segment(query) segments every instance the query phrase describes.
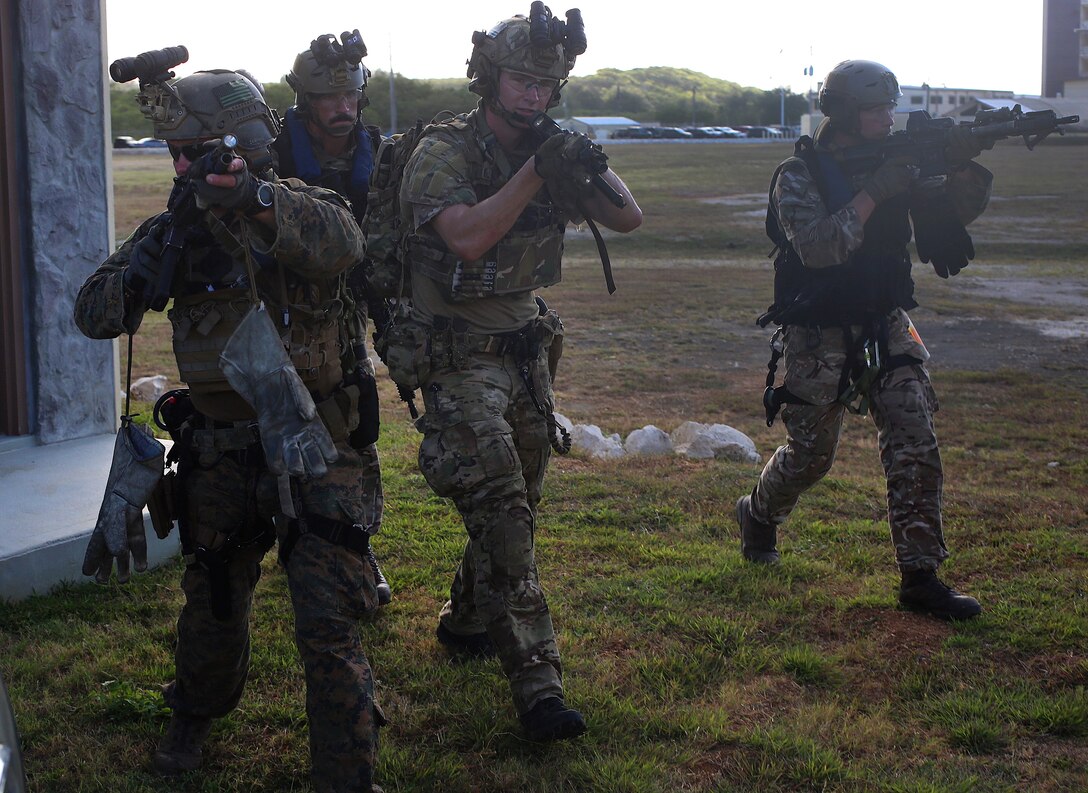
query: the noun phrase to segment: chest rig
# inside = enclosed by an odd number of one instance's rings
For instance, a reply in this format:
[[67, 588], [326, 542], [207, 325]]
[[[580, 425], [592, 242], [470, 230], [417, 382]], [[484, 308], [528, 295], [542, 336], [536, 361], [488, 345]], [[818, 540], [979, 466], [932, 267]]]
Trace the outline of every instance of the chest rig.
[[251, 285], [243, 246], [223, 227], [187, 249], [184, 264], [176, 274], [173, 293], [176, 297], [168, 315], [172, 328], [172, 344], [181, 379], [188, 385], [194, 408], [213, 419], [232, 422], [255, 418], [252, 408], [231, 387], [219, 367], [219, 355], [257, 297], [264, 301], [292, 362], [309, 391], [327, 398], [342, 381], [341, 355], [346, 341], [342, 336], [346, 333], [342, 278], [305, 282], [278, 265], [256, 271], [256, 285]]
[[[451, 253], [437, 234], [427, 231], [407, 235], [405, 242], [406, 255], [413, 273], [434, 280], [443, 287], [447, 299], [454, 301], [525, 292], [560, 282], [564, 231], [569, 217], [550, 202], [534, 198], [504, 237], [480, 258], [472, 261], [464, 261]], [[500, 148], [491, 133], [480, 129], [477, 117], [470, 116], [452, 119], [436, 127], [431, 134], [444, 137], [464, 155], [468, 166], [468, 178], [480, 202], [498, 192], [517, 171], [520, 164], [515, 165]]]

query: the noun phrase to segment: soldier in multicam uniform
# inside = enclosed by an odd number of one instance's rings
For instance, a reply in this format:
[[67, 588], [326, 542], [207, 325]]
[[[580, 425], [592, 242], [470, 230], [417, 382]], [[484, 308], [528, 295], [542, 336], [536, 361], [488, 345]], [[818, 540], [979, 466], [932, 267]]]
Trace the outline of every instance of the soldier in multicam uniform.
[[[361, 489], [364, 462], [346, 439], [358, 421], [357, 390], [343, 386], [339, 350], [344, 332], [340, 290], [344, 272], [364, 255], [364, 244], [346, 204], [336, 193], [293, 180], [279, 181], [268, 168], [278, 124], [257, 86], [243, 74], [217, 69], [143, 87], [139, 97], [159, 136], [168, 141], [178, 179], [190, 175], [202, 221], [184, 234], [184, 248], [170, 287], [173, 344], [180, 375], [190, 388], [161, 404], [179, 452], [177, 514], [187, 566], [181, 581], [186, 600], [177, 625], [176, 677], [163, 691], [173, 717], [152, 761], [156, 771], [170, 776], [199, 768], [212, 721], [236, 707], [247, 679], [250, 656], [249, 619], [263, 556], [278, 538], [294, 610], [296, 643], [304, 665], [313, 783], [320, 791], [372, 791], [380, 712], [374, 701], [372, 672], [361, 646], [356, 620], [376, 609], [375, 581], [366, 557], [365, 501]], [[268, 329], [289, 377], [312, 396], [329, 445], [316, 460], [302, 449], [310, 476], [275, 477], [265, 454], [274, 426], [252, 399], [274, 397], [284, 378], [265, 377], [251, 393], [233, 389], [219, 361], [250, 316], [251, 295], [264, 301], [279, 330]], [[146, 220], [85, 283], [76, 299], [75, 322], [86, 336], [106, 339], [137, 332], [146, 308], [144, 285], [158, 282], [162, 268], [165, 215]], [[228, 133], [237, 137], [237, 151], [226, 172], [199, 177], [206, 142]]]
[[[376, 126], [363, 124], [361, 113], [368, 103], [365, 90], [370, 71], [360, 62], [367, 52], [357, 29], [351, 34], [343, 34], [341, 44], [329, 33], [314, 40], [310, 48], [298, 54], [286, 80], [295, 92], [295, 105], [286, 111], [283, 127], [273, 146], [275, 172], [282, 178], [295, 177], [311, 185], [326, 187], [349, 199], [356, 222], [362, 224], [367, 208], [368, 183], [381, 133]], [[369, 300], [379, 300], [368, 293], [362, 267], [355, 266], [348, 276], [357, 319], [352, 362], [361, 391], [361, 409], [377, 416], [378, 400], [374, 368], [366, 348], [366, 330]], [[351, 438], [364, 462], [363, 494], [366, 501], [365, 522], [372, 537], [380, 531], [384, 505], [380, 464], [374, 437]], [[389, 603], [393, 595], [372, 547], [368, 556], [375, 575], [380, 606]]]
[[979, 602], [948, 587], [935, 574], [947, 553], [941, 525], [942, 466], [932, 420], [938, 403], [924, 364], [930, 357], [906, 312], [915, 306], [908, 244], [912, 233], [939, 249], [932, 262], [941, 277], [956, 273], [974, 253], [965, 228], [988, 204], [992, 175], [972, 160], [982, 149], [964, 128], [951, 132], [945, 155], [953, 170], [948, 177], [921, 181], [907, 164], [887, 161], [873, 172], [850, 176], [840, 167], [837, 153], [854, 145], [883, 139], [891, 130], [899, 87], [894, 75], [879, 63], [846, 60], [830, 72], [819, 95], [824, 118], [811, 140], [800, 140], [797, 155], [782, 163], [772, 182], [768, 229], [777, 226], [780, 252], [776, 264], [774, 305], [761, 320], [778, 322], [771, 373], [780, 354], [785, 360], [784, 386], [768, 391], [770, 421], [780, 402], [788, 439], [767, 464], [750, 496], [743, 496], [736, 505], [743, 556], [752, 563], [777, 564], [776, 527], [786, 520], [801, 494], [823, 477], [832, 466], [846, 407], [855, 397], [865, 400], [878, 430], [880, 453], [887, 480], [888, 515], [901, 581], [899, 600], [903, 606], [944, 618], [965, 619], [981, 613]]
[[563, 324], [533, 291], [559, 281], [564, 228], [571, 217], [586, 216], [622, 233], [639, 227], [642, 215], [626, 187], [609, 169], [602, 176], [626, 201], [623, 209], [578, 189], [590, 181], [578, 153], [598, 151], [585, 136], [562, 132], [541, 145], [526, 121], [558, 102], [559, 91], [585, 41], [577, 11], [567, 13], [567, 27], [549, 15], [553, 36], [533, 45], [528, 18], [518, 16], [502, 21], [489, 32], [475, 32], [469, 65], [470, 89], [482, 97], [476, 110], [427, 132], [406, 166], [400, 193], [403, 219], [409, 230], [407, 250], [413, 302], [410, 318], [395, 327], [386, 359], [394, 379], [421, 388], [426, 411], [416, 424], [424, 435], [419, 453], [420, 468], [435, 494], [453, 499], [468, 531], [468, 542], [439, 621], [438, 638], [452, 653], [498, 654], [527, 737], [540, 741], [575, 737], [586, 729], [581, 713], [566, 706], [556, 639], [534, 559], [536, 512], [552, 441], [558, 448], [551, 387]]

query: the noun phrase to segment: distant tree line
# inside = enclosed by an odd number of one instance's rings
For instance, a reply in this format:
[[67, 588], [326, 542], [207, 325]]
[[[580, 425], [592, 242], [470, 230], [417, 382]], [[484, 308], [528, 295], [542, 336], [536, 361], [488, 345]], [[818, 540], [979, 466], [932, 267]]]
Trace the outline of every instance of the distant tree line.
[[[626, 116], [636, 121], [681, 126], [735, 125], [759, 125], [779, 123], [782, 98], [779, 92], [750, 88], [685, 69], [666, 67], [650, 67], [630, 70], [604, 69], [588, 76], [576, 76], [562, 91], [560, 105], [551, 112], [555, 116]], [[464, 112], [474, 107], [478, 98], [467, 90], [467, 78], [417, 80], [395, 75], [398, 132], [420, 119], [428, 121], [441, 111]], [[134, 86], [112, 84], [110, 90], [113, 135], [139, 138], [153, 135], [151, 124], [142, 117], [136, 104]], [[363, 116], [386, 132], [390, 130], [389, 73], [378, 69], [370, 79], [367, 90], [370, 103]], [[268, 103], [282, 115], [294, 102], [293, 90], [283, 81], [264, 85]], [[785, 123], [796, 124], [809, 107], [806, 99], [801, 95], [785, 93]]]

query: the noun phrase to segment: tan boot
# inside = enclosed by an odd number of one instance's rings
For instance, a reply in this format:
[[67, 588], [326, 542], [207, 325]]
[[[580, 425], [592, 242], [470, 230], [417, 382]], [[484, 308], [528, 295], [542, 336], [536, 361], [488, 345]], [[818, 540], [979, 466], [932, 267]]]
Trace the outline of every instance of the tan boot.
[[202, 762], [202, 745], [210, 733], [212, 722], [211, 718], [186, 716], [175, 712], [172, 716], [165, 735], [160, 742], [154, 755], [152, 764], [155, 771], [164, 776], [174, 776], [199, 769]]

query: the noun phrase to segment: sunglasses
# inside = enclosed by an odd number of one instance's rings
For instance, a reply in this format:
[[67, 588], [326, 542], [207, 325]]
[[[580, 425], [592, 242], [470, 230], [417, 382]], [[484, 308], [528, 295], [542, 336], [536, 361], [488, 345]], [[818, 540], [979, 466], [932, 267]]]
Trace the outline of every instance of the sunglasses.
[[179, 146], [173, 143], [168, 143], [168, 149], [174, 161], [178, 161], [183, 154], [189, 162], [194, 162], [208, 152], [207, 142], [201, 142]]

